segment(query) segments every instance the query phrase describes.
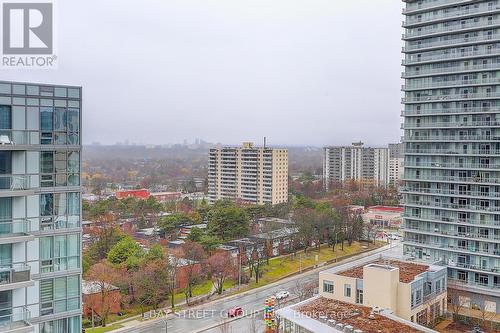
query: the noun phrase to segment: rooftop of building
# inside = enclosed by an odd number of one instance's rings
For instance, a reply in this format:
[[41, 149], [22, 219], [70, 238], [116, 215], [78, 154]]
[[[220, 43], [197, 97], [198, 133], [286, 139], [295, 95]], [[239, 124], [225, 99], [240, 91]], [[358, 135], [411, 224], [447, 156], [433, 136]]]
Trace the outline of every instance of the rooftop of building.
[[119, 290], [119, 288], [110, 284], [106, 283], [101, 283], [96, 281], [92, 281], [82, 280], [82, 293], [85, 295], [95, 294], [101, 292], [101, 287], [104, 286], [105, 290]]
[[404, 213], [404, 208], [396, 206], [382, 206], [378, 205], [376, 206], [372, 206], [368, 207], [368, 210], [371, 211], [390, 212]]
[[413, 281], [419, 275], [430, 270], [431, 268], [430, 266], [395, 260], [381, 259], [368, 263], [362, 264], [358, 266], [336, 273], [338, 275], [354, 278], [363, 279], [363, 267], [370, 265], [378, 265], [384, 267], [399, 268], [399, 276], [400, 282], [405, 283], [409, 283]]
[[386, 311], [382, 311], [376, 312], [371, 308], [359, 305], [342, 302], [321, 297], [317, 297], [283, 309], [278, 311], [279, 315], [292, 321], [310, 331], [317, 333], [344, 332], [346, 325], [353, 331], [358, 330], [364, 333], [402, 333], [435, 332], [418, 325], [404, 320], [397, 317]]

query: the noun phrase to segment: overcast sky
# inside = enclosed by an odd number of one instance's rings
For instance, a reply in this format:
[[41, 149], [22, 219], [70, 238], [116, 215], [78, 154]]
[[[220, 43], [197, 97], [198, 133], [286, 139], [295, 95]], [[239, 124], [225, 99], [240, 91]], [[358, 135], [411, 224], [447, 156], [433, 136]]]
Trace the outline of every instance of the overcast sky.
[[84, 142], [113, 143], [127, 139], [131, 142], [150, 143], [171, 143], [200, 138], [210, 142], [237, 143], [247, 140], [260, 141], [264, 135], [272, 145], [306, 145], [347, 144], [354, 140], [361, 140], [373, 145], [383, 145], [400, 140], [400, 128], [402, 2], [395, 0], [88, 0], [59, 0], [57, 4], [58, 69], [49, 71], [4, 70], [1, 74], [2, 79], [80, 85], [84, 88], [83, 130]]

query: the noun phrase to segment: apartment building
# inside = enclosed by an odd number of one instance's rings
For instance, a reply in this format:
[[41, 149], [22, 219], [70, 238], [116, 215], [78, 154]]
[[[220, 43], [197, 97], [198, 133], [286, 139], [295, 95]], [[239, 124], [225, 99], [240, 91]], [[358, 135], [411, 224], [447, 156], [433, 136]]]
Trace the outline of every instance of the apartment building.
[[[332, 183], [343, 183], [350, 180], [353, 180], [364, 184], [385, 187], [391, 183], [390, 179], [391, 175], [390, 170], [391, 163], [390, 148], [377, 148], [365, 147], [362, 142], [356, 142], [349, 146], [336, 146], [324, 147], [323, 162], [323, 180], [325, 188], [327, 191]], [[396, 174], [392, 174], [393, 178], [397, 177]]]
[[330, 299], [345, 302], [351, 304], [358, 304], [373, 308], [377, 308], [389, 310], [399, 318], [426, 326], [433, 323], [435, 319], [446, 313], [447, 303], [446, 281], [447, 271], [445, 267], [419, 264], [386, 258], [353, 266], [349, 268], [341, 270], [334, 268], [320, 272], [320, 296]]
[[500, 312], [500, 91], [500, 6], [499, 0], [475, 1], [453, 0], [406, 0], [404, 11], [404, 69], [403, 103], [405, 156], [403, 198], [404, 212], [404, 252], [426, 263], [440, 262], [448, 267], [449, 286], [469, 293], [471, 297], [469, 304], [495, 312]]
[[218, 200], [236, 200], [256, 204], [276, 204], [288, 202], [288, 150], [265, 147], [255, 147], [252, 143], [248, 142], [239, 147], [227, 147], [210, 149], [209, 156], [208, 185], [208, 193], [209, 201], [213, 203]]
[[0, 298], [0, 332], [81, 333], [81, 193], [80, 189], [81, 151], [81, 88], [75, 87], [28, 83], [20, 83], [0, 81]]

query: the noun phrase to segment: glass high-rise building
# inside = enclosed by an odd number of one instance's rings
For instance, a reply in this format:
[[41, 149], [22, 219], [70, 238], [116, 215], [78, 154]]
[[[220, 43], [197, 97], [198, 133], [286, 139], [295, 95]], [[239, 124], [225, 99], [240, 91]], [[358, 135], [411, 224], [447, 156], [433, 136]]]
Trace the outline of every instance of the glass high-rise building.
[[75, 87], [0, 81], [0, 332], [81, 333], [81, 202], [80, 185], [81, 151], [81, 88]]
[[466, 291], [471, 295], [469, 305], [477, 305], [493, 312], [500, 312], [500, 79], [500, 4], [498, 0], [481, 1], [477, 0], [407, 0], [404, 11], [404, 61], [404, 123], [405, 185], [402, 189], [405, 209], [404, 226], [405, 235], [404, 250], [406, 254], [429, 263], [440, 262], [448, 267], [449, 287]]

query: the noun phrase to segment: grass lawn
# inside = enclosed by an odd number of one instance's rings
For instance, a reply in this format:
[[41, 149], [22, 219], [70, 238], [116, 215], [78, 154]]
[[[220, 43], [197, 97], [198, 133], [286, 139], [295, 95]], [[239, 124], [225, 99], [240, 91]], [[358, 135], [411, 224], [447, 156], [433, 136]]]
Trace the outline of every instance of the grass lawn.
[[112, 324], [105, 327], [89, 328], [85, 329], [85, 332], [88, 333], [103, 333], [108, 332], [112, 330], [118, 329], [123, 327], [122, 325], [116, 324]]
[[[306, 256], [303, 251], [299, 252], [294, 256], [290, 255], [282, 257], [270, 259], [269, 265], [263, 265], [263, 275], [259, 280], [259, 284], [256, 284], [255, 281], [251, 282], [249, 286], [250, 289], [259, 286], [271, 283], [289, 275], [300, 271], [300, 269], [304, 270], [312, 267], [318, 264], [324, 263], [340, 257], [357, 253], [366, 250], [360, 243], [355, 242], [350, 246], [344, 245], [344, 250], [342, 251], [340, 246], [336, 247], [335, 252], [333, 252], [331, 247], [323, 246], [319, 252], [315, 249], [309, 249]], [[377, 246], [373, 245], [369, 248], [374, 248]]]
[[[211, 291], [213, 287], [212, 281], [208, 280], [210, 281], [207, 281], [202, 284], [197, 285], [193, 287], [193, 297], [204, 295], [206, 295], [211, 292]], [[181, 303], [185, 301], [185, 296], [184, 292], [180, 292], [175, 294], [175, 303], [177, 304]], [[224, 289], [228, 289], [234, 286], [235, 282], [230, 280], [226, 280], [224, 284]]]

